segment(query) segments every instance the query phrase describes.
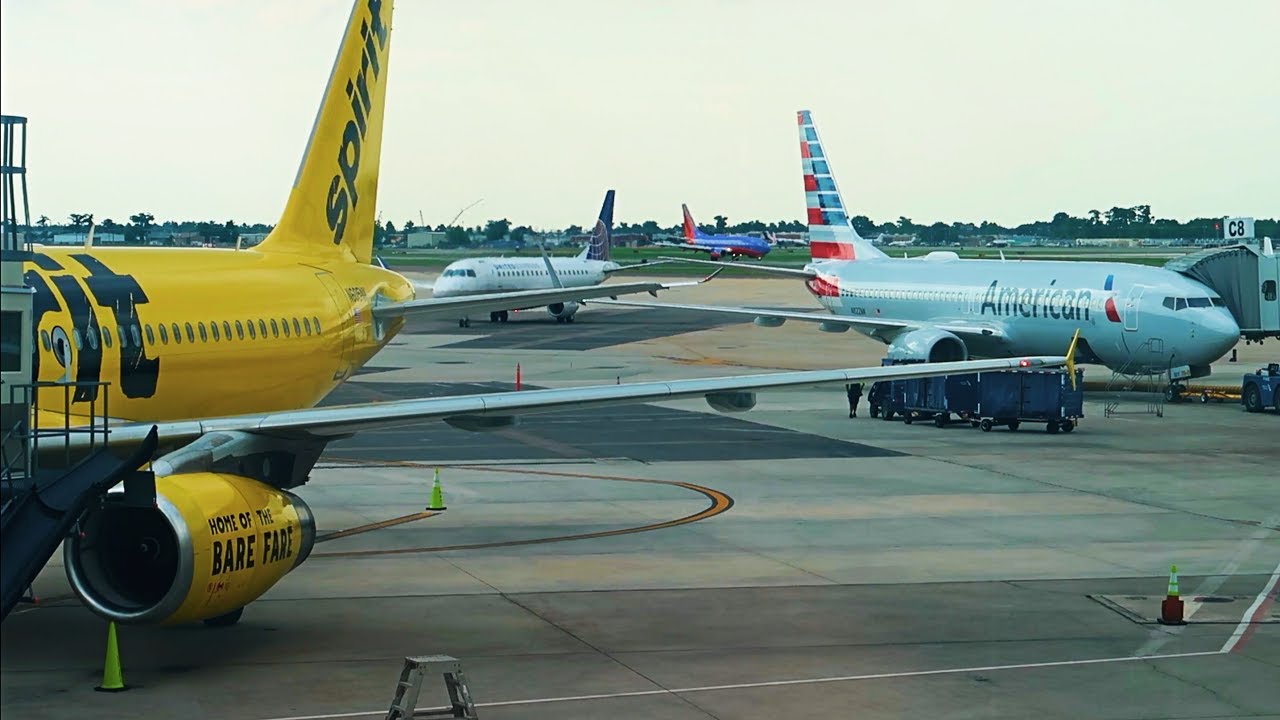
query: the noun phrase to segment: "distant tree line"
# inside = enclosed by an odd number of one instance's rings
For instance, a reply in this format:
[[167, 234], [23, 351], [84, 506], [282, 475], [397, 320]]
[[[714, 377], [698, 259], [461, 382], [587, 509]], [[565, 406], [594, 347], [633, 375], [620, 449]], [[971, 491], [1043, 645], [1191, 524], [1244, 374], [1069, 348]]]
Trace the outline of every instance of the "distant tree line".
[[[1051, 218], [1008, 227], [991, 221], [918, 224], [903, 215], [896, 220], [878, 223], [861, 214], [850, 220], [859, 234], [870, 238], [879, 235], [915, 235], [925, 244], [947, 244], [967, 236], [1023, 235], [1063, 240], [1079, 238], [1125, 238], [1140, 239], [1221, 238], [1221, 217], [1196, 218], [1186, 222], [1153, 216], [1150, 204], [1130, 207], [1114, 207], [1107, 211], [1091, 210], [1082, 218], [1060, 211]], [[130, 216], [125, 224], [109, 218], [96, 222], [97, 232], [122, 234], [128, 244], [171, 243], [176, 239], [231, 245], [242, 235], [269, 233], [273, 226], [268, 224], [186, 220], [157, 223], [152, 213], [140, 212]], [[505, 217], [472, 227], [437, 225], [429, 229], [444, 234], [442, 247], [459, 247], [503, 241], [521, 243], [532, 236], [574, 236], [584, 234], [583, 226], [575, 224], [565, 228], [537, 230], [527, 225], [515, 225]], [[700, 226], [706, 233], [758, 233], [803, 232], [808, 228], [801, 219], [769, 222], [753, 220], [731, 223], [726, 215], [714, 215], [714, 224]], [[665, 237], [682, 234], [682, 224], [662, 225], [652, 219], [637, 223], [618, 222], [614, 233]], [[95, 220], [93, 213], [72, 213], [65, 224], [56, 225], [46, 216], [41, 216], [32, 230], [37, 235], [50, 235], [62, 228], [84, 233]], [[398, 228], [390, 221], [376, 225], [375, 242], [380, 247], [419, 228], [411, 219]], [[1280, 220], [1256, 218], [1255, 235], [1280, 237]]]

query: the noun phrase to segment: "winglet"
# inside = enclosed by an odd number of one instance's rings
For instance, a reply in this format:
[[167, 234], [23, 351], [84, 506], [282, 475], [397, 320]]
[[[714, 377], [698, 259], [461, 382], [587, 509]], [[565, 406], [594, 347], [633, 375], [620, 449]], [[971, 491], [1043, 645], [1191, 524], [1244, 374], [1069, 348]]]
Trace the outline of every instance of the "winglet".
[[1077, 390], [1077, 381], [1075, 359], [1075, 355], [1080, 335], [1080, 329], [1076, 328], [1066, 354], [1066, 366], [1068, 370], [1073, 390]]
[[555, 288], [563, 288], [564, 286], [558, 276], [554, 268], [551, 260], [541, 239], [539, 239], [538, 244], [542, 258], [548, 271], [549, 276]]

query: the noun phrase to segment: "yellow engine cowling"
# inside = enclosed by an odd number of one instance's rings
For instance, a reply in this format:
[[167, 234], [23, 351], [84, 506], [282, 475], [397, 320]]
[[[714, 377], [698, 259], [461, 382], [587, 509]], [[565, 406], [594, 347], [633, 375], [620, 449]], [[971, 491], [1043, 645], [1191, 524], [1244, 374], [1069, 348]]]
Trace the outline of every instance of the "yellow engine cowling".
[[76, 594], [95, 612], [116, 622], [142, 624], [177, 624], [213, 618], [235, 610], [256, 599], [307, 558], [315, 540], [315, 521], [309, 508], [298, 496], [248, 478], [228, 474], [199, 472], [156, 478], [156, 508], [132, 508], [111, 499], [89, 512], [81, 522], [81, 531], [63, 544], [67, 575]]

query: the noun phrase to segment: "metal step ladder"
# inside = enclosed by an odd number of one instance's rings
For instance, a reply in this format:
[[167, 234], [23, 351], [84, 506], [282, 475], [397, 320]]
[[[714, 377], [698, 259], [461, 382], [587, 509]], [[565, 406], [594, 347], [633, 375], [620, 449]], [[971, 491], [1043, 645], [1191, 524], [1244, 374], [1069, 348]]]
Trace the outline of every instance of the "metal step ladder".
[[146, 507], [155, 505], [154, 474], [137, 469], [149, 460], [157, 444], [157, 430], [153, 427], [147, 438], [126, 457], [120, 458], [103, 448], [63, 473], [52, 473], [48, 479], [28, 478], [31, 484], [14, 488], [5, 488], [5, 500], [0, 508], [0, 619], [6, 617], [31, 587], [33, 581], [86, 509], [117, 483], [124, 482], [124, 502], [135, 506]]
[[1166, 388], [1170, 383], [1164, 379], [1169, 375], [1162, 373], [1141, 372], [1137, 368], [1141, 366], [1139, 359], [1140, 353], [1153, 351], [1152, 340], [1148, 339], [1133, 352], [1129, 361], [1113, 372], [1104, 389], [1109, 396], [1104, 405], [1104, 417], [1109, 418], [1127, 412], [1120, 410], [1121, 401], [1115, 397], [1119, 393], [1140, 393], [1145, 395], [1146, 405], [1145, 411], [1128, 411], [1129, 413], [1148, 414], [1163, 417], [1166, 398]]
[[[477, 712], [465, 680], [460, 661], [448, 655], [433, 655], [429, 656], [406, 657], [394, 695], [385, 720], [408, 720], [412, 718], [463, 718], [469, 720], [478, 720]], [[424, 677], [437, 672], [442, 675], [449, 698], [449, 704], [442, 707], [420, 709], [416, 708]]]

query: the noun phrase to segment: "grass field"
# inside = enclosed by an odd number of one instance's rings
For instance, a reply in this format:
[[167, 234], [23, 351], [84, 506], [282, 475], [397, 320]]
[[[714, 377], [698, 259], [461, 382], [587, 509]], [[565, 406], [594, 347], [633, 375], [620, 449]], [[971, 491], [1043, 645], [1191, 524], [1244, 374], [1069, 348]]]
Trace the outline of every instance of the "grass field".
[[[1031, 247], [1027, 248], [952, 248], [961, 258], [982, 259], [999, 259], [1002, 251], [1006, 260], [1060, 260], [1126, 262], [1160, 267], [1172, 258], [1182, 254], [1178, 249], [1157, 249], [1127, 248], [1117, 249]], [[391, 267], [427, 271], [438, 271], [454, 261], [471, 257], [491, 256], [497, 254], [490, 250], [415, 250], [385, 252], [379, 256]], [[614, 248], [612, 258], [623, 265], [653, 261], [663, 257], [682, 257], [697, 258], [706, 256], [668, 248]], [[779, 248], [771, 252], [763, 261], [747, 260], [736, 261], [746, 267], [759, 263], [798, 268], [809, 262], [808, 248]], [[664, 264], [663, 274], [688, 275], [706, 274], [707, 269], [704, 265]], [[894, 248], [885, 251], [895, 257], [919, 257], [939, 248]], [[536, 249], [504, 253], [505, 257], [538, 257], [540, 252]], [[551, 251], [553, 256], [570, 256], [577, 253], [572, 248]]]

